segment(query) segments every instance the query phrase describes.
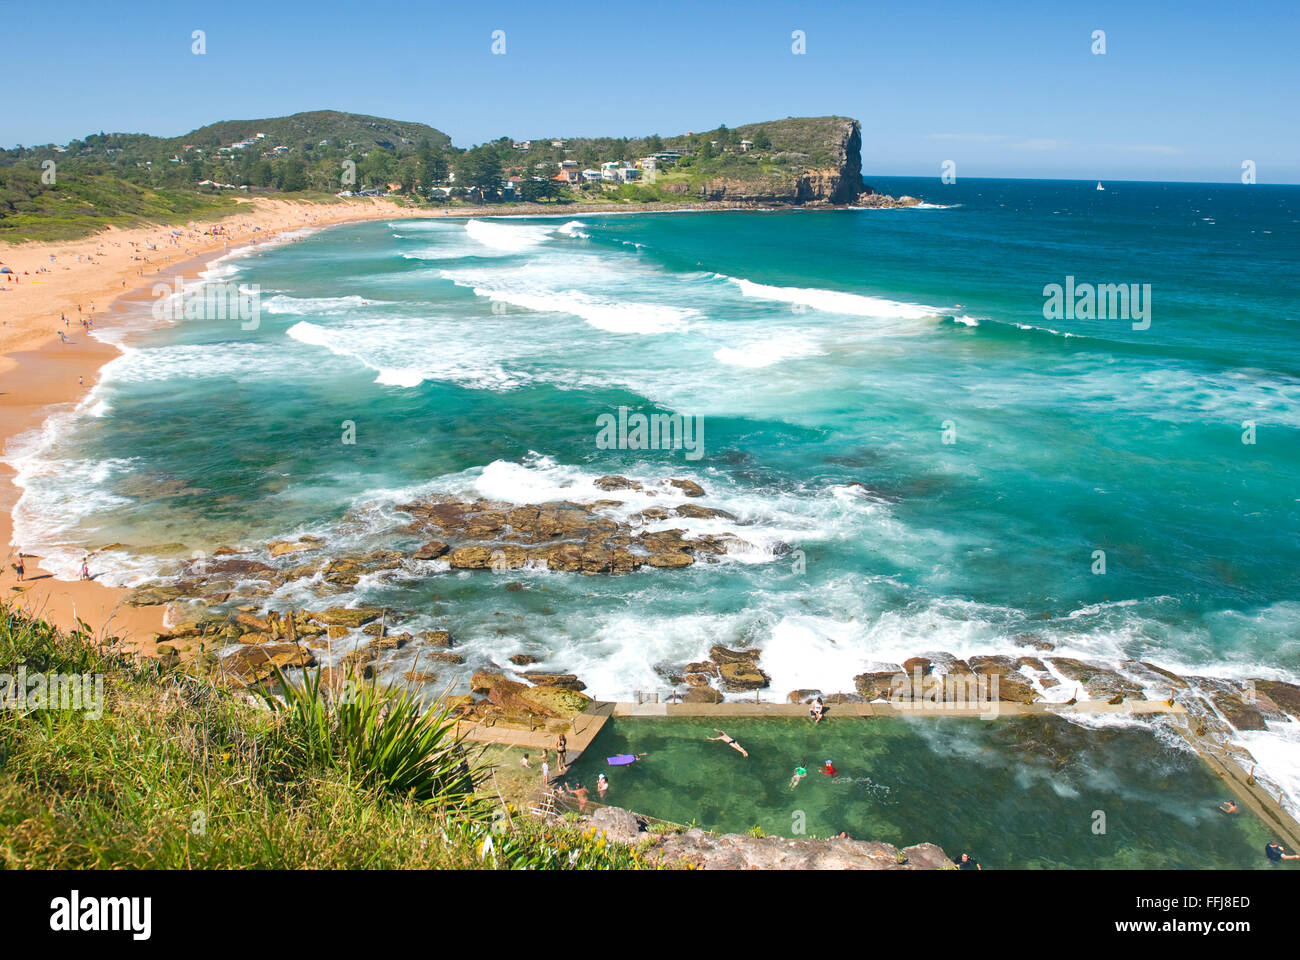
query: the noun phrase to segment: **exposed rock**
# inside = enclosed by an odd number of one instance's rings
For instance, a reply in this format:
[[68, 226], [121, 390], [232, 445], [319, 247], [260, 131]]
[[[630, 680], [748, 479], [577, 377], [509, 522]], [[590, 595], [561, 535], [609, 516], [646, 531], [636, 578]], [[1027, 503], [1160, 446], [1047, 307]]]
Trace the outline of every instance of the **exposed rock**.
[[695, 703], [714, 704], [722, 702], [723, 698], [722, 694], [714, 688], [707, 686], [694, 686], [682, 696], [682, 703]]
[[868, 701], [882, 699], [889, 700], [900, 675], [898, 671], [886, 672], [865, 673], [854, 677], [855, 688], [859, 696]]
[[538, 686], [525, 688], [518, 692], [518, 697], [526, 706], [530, 712], [549, 717], [567, 719], [584, 712], [591, 703], [592, 699], [580, 692], [555, 686]]
[[1293, 717], [1300, 719], [1300, 686], [1281, 681], [1257, 679], [1253, 681], [1257, 692], [1265, 694], [1282, 710]]
[[905, 870], [950, 869], [954, 866], [942, 849], [932, 844], [919, 844], [901, 850], [887, 843], [846, 839], [830, 839], [762, 837], [734, 834], [711, 834], [699, 829], [690, 829], [681, 834], [667, 835], [649, 847], [646, 856], [670, 865], [689, 863], [699, 869], [716, 870]]
[[946, 676], [968, 676], [972, 674], [972, 669], [968, 663], [947, 652], [938, 652], [930, 655], [931, 667], [936, 667]]
[[1267, 726], [1262, 708], [1272, 707], [1280, 719], [1281, 714], [1274, 705], [1257, 691], [1253, 702], [1247, 702], [1248, 691], [1242, 683], [1218, 678], [1197, 677], [1191, 678], [1200, 692], [1207, 697], [1226, 722], [1238, 730], [1266, 730]]
[[652, 554], [644, 559], [644, 565], [661, 568], [678, 568], [693, 565], [694, 559], [690, 554], [681, 552], [670, 551]]
[[305, 612], [307, 618], [325, 626], [341, 626], [357, 628], [384, 615], [383, 609], [368, 607], [348, 608], [336, 607], [318, 612]]
[[272, 541], [267, 544], [268, 553], [273, 557], [278, 557], [289, 554], [317, 549], [319, 548], [319, 544], [315, 542], [306, 542]]
[[617, 475], [607, 475], [593, 481], [594, 486], [604, 491], [625, 490], [639, 490], [643, 488], [641, 484], [626, 477]]
[[509, 657], [509, 662], [517, 666], [526, 666], [540, 662], [540, 658], [536, 656], [528, 654], [517, 654]]
[[792, 703], [807, 703], [812, 701], [812, 699], [821, 695], [821, 691], [813, 689], [802, 689], [793, 691], [787, 694], [787, 702]]
[[929, 674], [932, 668], [932, 662], [929, 658], [920, 656], [905, 660], [903, 664], [903, 671], [909, 675], [914, 675], [918, 668], [922, 676]]
[[1115, 671], [1097, 664], [1066, 658], [1051, 658], [1050, 662], [1054, 668], [1069, 679], [1083, 686], [1092, 699], [1111, 701], [1117, 697], [1124, 699], [1144, 700], [1145, 697], [1138, 686]]
[[673, 516], [692, 519], [723, 519], [731, 521], [737, 520], [736, 516], [724, 510], [689, 503], [678, 506], [672, 509]]
[[249, 684], [273, 677], [276, 668], [285, 669], [315, 665], [315, 659], [309, 651], [295, 644], [263, 644], [238, 647], [220, 661], [220, 668], [240, 681]]
[[696, 482], [686, 479], [671, 479], [667, 482], [672, 486], [680, 490], [688, 497], [698, 497], [706, 495], [704, 489]]
[[492, 551], [485, 547], [465, 547], [450, 551], [449, 560], [452, 569], [490, 569], [492, 564]]
[[415, 551], [411, 555], [414, 559], [421, 560], [425, 560], [434, 559], [442, 556], [448, 551], [448, 544], [442, 541], [436, 540], [430, 540]]
[[586, 685], [573, 674], [545, 673], [528, 672], [523, 675], [527, 680], [537, 686], [549, 686], [579, 692], [586, 689]]
[[770, 677], [751, 662], [747, 660], [738, 662], [722, 663], [718, 666], [724, 689], [728, 692], [742, 692], [765, 688], [770, 684]]
[[758, 649], [734, 650], [715, 644], [710, 650], [710, 657], [712, 661], [718, 664], [756, 663], [762, 652]]
[[597, 835], [603, 833], [608, 841], [629, 844], [637, 842], [642, 830], [642, 822], [630, 811], [615, 807], [603, 807], [596, 810], [587, 820], [589, 826], [595, 828]]
[[995, 656], [973, 656], [968, 660], [971, 668], [978, 677], [997, 677], [997, 697], [1001, 702], [1030, 703], [1040, 698], [1032, 686], [1019, 671], [1019, 661], [1008, 656], [997, 655]]
[[449, 647], [454, 645], [452, 636], [450, 632], [445, 630], [430, 630], [418, 634], [419, 638], [435, 646], [444, 646]]

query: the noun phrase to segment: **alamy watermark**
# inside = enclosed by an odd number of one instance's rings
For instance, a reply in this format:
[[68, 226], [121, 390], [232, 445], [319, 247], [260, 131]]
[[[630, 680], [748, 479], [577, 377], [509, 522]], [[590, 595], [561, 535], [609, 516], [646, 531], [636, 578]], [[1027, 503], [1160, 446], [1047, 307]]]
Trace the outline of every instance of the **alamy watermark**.
[[102, 674], [28, 673], [25, 665], [19, 667], [16, 674], [0, 673], [0, 709], [11, 710], [23, 713], [39, 710], [79, 711], [94, 719], [99, 719], [103, 715], [104, 701], [104, 680]]
[[596, 420], [597, 432], [596, 445], [599, 450], [684, 450], [685, 459], [689, 461], [700, 460], [704, 451], [704, 422], [702, 416], [677, 414], [646, 414], [631, 411], [625, 406], [620, 406], [616, 415], [612, 413], [600, 414]]
[[238, 320], [242, 330], [255, 330], [259, 327], [261, 310], [259, 284], [242, 284], [226, 281], [203, 281], [187, 284], [183, 278], [177, 276], [171, 285], [161, 282], [153, 285], [152, 294], [156, 299], [151, 312], [155, 319], [174, 322], [185, 320]]
[[1044, 297], [1043, 317], [1048, 320], [1075, 319], [1095, 319], [1132, 321], [1132, 330], [1145, 330], [1150, 327], [1152, 302], [1151, 284], [1124, 283], [1116, 284], [1077, 283], [1071, 274], [1065, 278], [1065, 284], [1051, 283], [1045, 285], [1042, 292]]
[[943, 675], [925, 673], [918, 665], [910, 672], [900, 672], [892, 677], [887, 700], [895, 709], [911, 711], [966, 709], [976, 709], [982, 719], [995, 719], [1002, 709], [999, 697], [999, 678], [998, 674], [951, 673]]

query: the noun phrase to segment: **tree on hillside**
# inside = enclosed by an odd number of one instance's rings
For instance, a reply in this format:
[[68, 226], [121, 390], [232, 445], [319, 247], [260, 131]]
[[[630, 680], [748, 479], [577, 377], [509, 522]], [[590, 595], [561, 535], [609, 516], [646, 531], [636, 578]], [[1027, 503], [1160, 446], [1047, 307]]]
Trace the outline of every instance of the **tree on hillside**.
[[465, 151], [457, 160], [455, 168], [457, 186], [466, 189], [477, 186], [486, 195], [494, 195], [499, 192], [502, 173], [502, 164], [496, 150], [489, 145], [481, 145]]
[[646, 140], [646, 149], [648, 154], [654, 154], [664, 151], [663, 142], [658, 134], [653, 134]]

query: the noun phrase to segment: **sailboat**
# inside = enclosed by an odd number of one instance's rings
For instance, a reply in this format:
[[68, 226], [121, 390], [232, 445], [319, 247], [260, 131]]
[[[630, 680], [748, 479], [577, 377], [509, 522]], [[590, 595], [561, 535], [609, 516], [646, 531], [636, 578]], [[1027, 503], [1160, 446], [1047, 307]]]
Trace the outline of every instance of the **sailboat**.
[[1104, 191], [1105, 189], [1101, 182], [1098, 182], [1096, 188], [1099, 191]]

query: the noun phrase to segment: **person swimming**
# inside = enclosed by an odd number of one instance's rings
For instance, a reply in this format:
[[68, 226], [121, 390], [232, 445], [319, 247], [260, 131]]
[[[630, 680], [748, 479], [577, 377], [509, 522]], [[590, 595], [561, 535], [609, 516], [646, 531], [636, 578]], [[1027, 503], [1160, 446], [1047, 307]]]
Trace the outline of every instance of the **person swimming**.
[[717, 728], [714, 728], [721, 736], [705, 738], [708, 740], [723, 742], [737, 751], [747, 758], [748, 754], [746, 750], [739, 745], [737, 741], [730, 737], [723, 731]]
[[807, 774], [807, 770], [804, 766], [800, 765], [795, 768], [794, 774], [790, 781], [790, 788], [793, 789], [797, 787], [799, 783]]

